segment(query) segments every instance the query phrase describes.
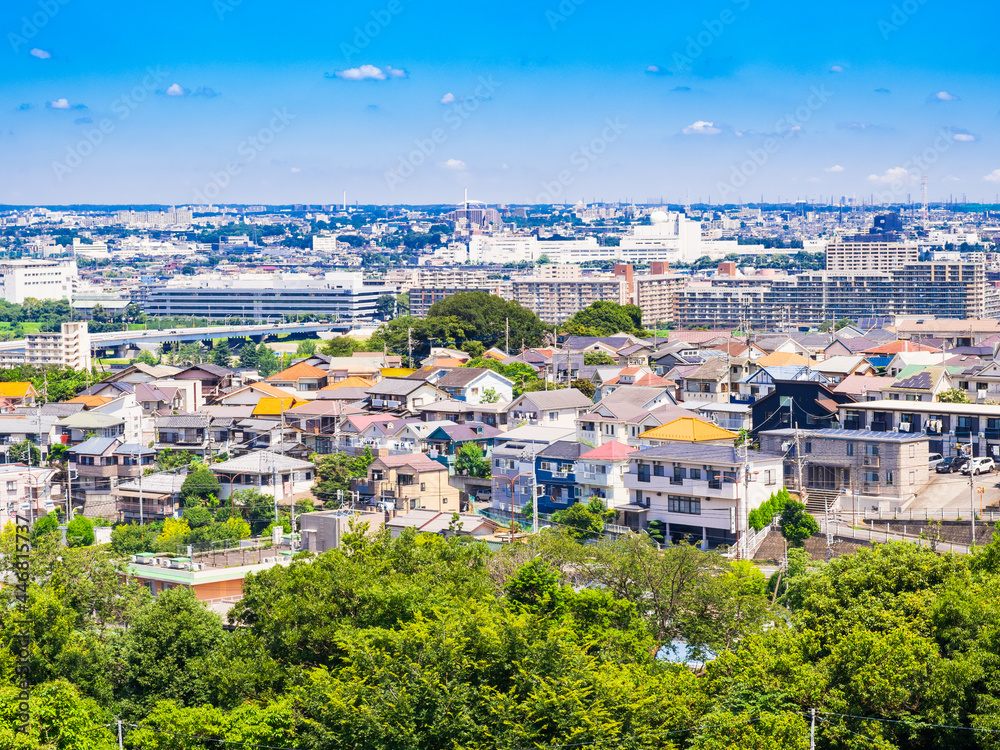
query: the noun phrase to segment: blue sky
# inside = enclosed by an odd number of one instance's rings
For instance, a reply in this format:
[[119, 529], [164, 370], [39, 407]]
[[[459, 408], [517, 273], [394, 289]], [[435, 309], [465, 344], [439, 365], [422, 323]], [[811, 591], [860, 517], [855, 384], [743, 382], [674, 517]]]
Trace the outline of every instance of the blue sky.
[[1000, 108], [994, 33], [1000, 9], [994, 2], [966, 3], [961, 14], [940, 1], [793, 3], [770, 0], [715, 0], [689, 4], [587, 0], [492, 3], [404, 0], [268, 3], [261, 0], [182, 0], [142, 3], [84, 0], [11, 0], [0, 7], [0, 202], [18, 204], [141, 202], [186, 204], [208, 198], [218, 203], [339, 202], [344, 192], [361, 203], [435, 203], [460, 201], [464, 188], [480, 201], [520, 203], [591, 200], [745, 201], [876, 195], [885, 200], [918, 199], [926, 175], [931, 199], [993, 200], [1000, 191]]

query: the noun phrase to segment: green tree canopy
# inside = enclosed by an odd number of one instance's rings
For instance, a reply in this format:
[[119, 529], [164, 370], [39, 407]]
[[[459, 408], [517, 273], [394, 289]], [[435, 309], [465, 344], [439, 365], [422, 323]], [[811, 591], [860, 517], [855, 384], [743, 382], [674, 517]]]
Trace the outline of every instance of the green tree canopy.
[[781, 512], [780, 528], [783, 535], [792, 546], [802, 546], [805, 540], [819, 532], [819, 526], [816, 520], [806, 509], [804, 504], [792, 500], [785, 502]]
[[209, 504], [214, 504], [218, 500], [221, 489], [219, 481], [207, 466], [203, 464], [195, 464], [183, 482], [181, 490], [182, 501], [185, 506]]
[[463, 445], [456, 451], [455, 472], [460, 475], [483, 478], [491, 477], [491, 464], [483, 449], [475, 443], [470, 442]]
[[642, 312], [636, 305], [623, 305], [610, 301], [596, 301], [587, 308], [576, 313], [562, 328], [563, 332], [571, 335], [594, 336], [607, 336], [618, 333], [645, 334], [642, 324]]
[[93, 544], [95, 540], [95, 536], [91, 520], [82, 516], [77, 516], [67, 524], [67, 542], [71, 547], [80, 546], [89, 546]]

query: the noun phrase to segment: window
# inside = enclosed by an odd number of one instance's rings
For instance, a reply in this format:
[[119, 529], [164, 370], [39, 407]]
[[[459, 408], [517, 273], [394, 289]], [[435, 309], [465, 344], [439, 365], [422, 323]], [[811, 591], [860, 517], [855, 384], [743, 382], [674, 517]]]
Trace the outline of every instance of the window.
[[891, 471], [887, 471], [885, 475], [886, 484], [892, 485], [894, 482], [894, 473]]
[[916, 475], [915, 471], [910, 471], [909, 474], [909, 484], [914, 486], [915, 482]]
[[911, 444], [909, 447], [909, 457], [911, 458], [915, 458], [916, 453], [916, 449], [915, 445]]
[[638, 481], [646, 483], [650, 482], [650, 464], [639, 463], [637, 467]]
[[690, 468], [690, 478], [693, 480], [701, 480], [702, 476], [702, 470], [698, 468]]
[[554, 421], [558, 420], [558, 412], [550, 412], [548, 416], [549, 421]]
[[653, 472], [654, 476], [661, 477], [665, 477], [665, 468], [663, 464], [656, 463], [653, 467]]
[[805, 444], [805, 453], [807, 454], [811, 454], [812, 452], [812, 445], [811, 441], [806, 441]]
[[765, 470], [763, 473], [764, 481], [765, 485], [769, 485], [768, 486], [776, 484], [775, 474], [775, 470]]
[[864, 471], [864, 482], [871, 484], [879, 484], [879, 473], [875, 471]]
[[866, 446], [865, 455], [875, 457], [879, 456], [879, 446], [876, 444], [867, 444]]
[[701, 515], [701, 500], [697, 498], [690, 498], [672, 495], [668, 497], [668, 512], [697, 515]]
[[854, 444], [849, 442], [846, 445], [846, 455], [850, 457], [854, 457]]
[[15, 492], [17, 489], [17, 481], [9, 481], [6, 483], [7, 491], [10, 492]]

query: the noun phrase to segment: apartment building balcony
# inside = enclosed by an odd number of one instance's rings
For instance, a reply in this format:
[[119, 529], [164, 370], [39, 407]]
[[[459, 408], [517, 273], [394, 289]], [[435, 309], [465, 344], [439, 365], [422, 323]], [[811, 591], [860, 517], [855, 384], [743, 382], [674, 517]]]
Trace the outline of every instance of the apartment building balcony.
[[119, 474], [119, 468], [117, 464], [113, 463], [108, 465], [96, 465], [76, 464], [75, 469], [79, 477], [84, 478], [106, 478], [117, 477]]
[[576, 472], [576, 480], [578, 484], [606, 487], [611, 487], [614, 483], [615, 473], [583, 472]]

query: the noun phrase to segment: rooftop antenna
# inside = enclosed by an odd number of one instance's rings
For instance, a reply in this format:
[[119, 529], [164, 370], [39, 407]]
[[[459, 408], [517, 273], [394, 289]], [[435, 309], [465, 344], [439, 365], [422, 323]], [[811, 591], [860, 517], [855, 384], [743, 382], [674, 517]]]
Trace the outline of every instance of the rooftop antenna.
[[928, 219], [928, 179], [925, 175], [922, 179], [923, 197], [922, 220], [927, 223]]

